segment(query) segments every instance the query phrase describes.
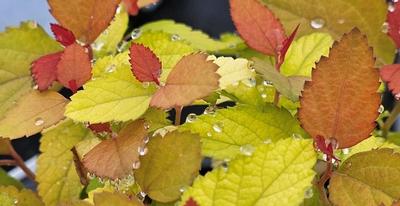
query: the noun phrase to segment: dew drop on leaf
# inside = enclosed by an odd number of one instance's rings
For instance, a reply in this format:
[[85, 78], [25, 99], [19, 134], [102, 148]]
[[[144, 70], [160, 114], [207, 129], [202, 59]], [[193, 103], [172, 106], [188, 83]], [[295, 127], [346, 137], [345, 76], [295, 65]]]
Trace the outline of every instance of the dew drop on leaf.
[[381, 104], [378, 110], [379, 113], [383, 113], [384, 111], [384, 106], [382, 105]]
[[388, 33], [389, 27], [389, 26], [388, 22], [384, 22], [382, 25], [381, 30], [383, 33]]
[[263, 142], [264, 144], [268, 144], [272, 143], [272, 140], [270, 138], [266, 138]]
[[295, 133], [293, 135], [292, 133], [292, 137], [294, 140], [298, 140], [302, 139], [302, 135]]
[[194, 122], [197, 118], [196, 114], [192, 113], [191, 113], [187, 116], [186, 121], [186, 122], [190, 123]]
[[139, 169], [141, 164], [140, 161], [136, 161], [132, 164], [132, 168], [135, 169]]
[[251, 156], [255, 150], [255, 149], [251, 144], [247, 144], [240, 147], [240, 152], [243, 154], [247, 156]]
[[144, 156], [145, 155], [148, 153], [148, 148], [144, 146], [142, 147], [138, 147], [138, 152], [140, 156]]
[[114, 72], [116, 69], [116, 65], [114, 64], [112, 64], [110, 65], [105, 68], [105, 72], [110, 73]]
[[182, 193], [184, 193], [186, 189], [184, 188], [186, 187], [182, 187], [178, 190]]
[[342, 150], [342, 154], [346, 155], [349, 154], [351, 149], [349, 148], [345, 148], [343, 149]]
[[271, 81], [265, 80], [263, 82], [264, 87], [265, 86], [273, 86], [273, 83]]
[[91, 45], [93, 49], [94, 50], [98, 51], [102, 49], [101, 48], [104, 46], [104, 42], [98, 41], [100, 42], [96, 42]]
[[147, 122], [144, 123], [144, 127], [147, 131], [150, 127], [150, 124]]
[[211, 115], [215, 114], [216, 110], [216, 106], [212, 105], [208, 107], [204, 110], [204, 114], [209, 114]]
[[33, 88], [35, 90], [39, 89], [38, 88], [38, 85], [34, 85]]
[[144, 200], [147, 195], [145, 192], [141, 191], [142, 192], [139, 192], [138, 196], [140, 197], [137, 197], [141, 200]]
[[171, 36], [171, 41], [177, 41], [181, 40], [181, 38], [178, 34], [174, 34], [172, 35]]
[[146, 136], [143, 140], [143, 141], [146, 145], [150, 140], [149, 136]]
[[37, 126], [42, 126], [44, 124], [44, 120], [40, 117], [39, 117], [35, 119], [35, 123], [33, 123]]
[[395, 7], [393, 3], [391, 2], [389, 2], [388, 5], [388, 11], [390, 12], [394, 12], [395, 11]]
[[267, 97], [267, 94], [263, 93], [262, 95], [261, 93], [261, 97], [264, 99], [268, 98]]
[[141, 35], [141, 30], [138, 28], [134, 29], [131, 33], [131, 39], [134, 40], [138, 39]]
[[29, 28], [33, 29], [37, 28], [37, 22], [35, 21], [30, 20], [32, 21], [28, 21], [28, 24]]
[[212, 133], [211, 132], [207, 132], [207, 137], [212, 137]]
[[214, 124], [213, 125], [213, 130], [218, 133], [221, 133], [223, 130], [223, 123], [222, 122], [218, 122]]
[[310, 25], [313, 29], [320, 29], [324, 27], [325, 25], [325, 20], [321, 18], [315, 18], [311, 20]]
[[117, 50], [119, 53], [123, 52], [128, 44], [128, 42], [127, 41], [123, 41], [117, 45]]
[[16, 198], [13, 203], [15, 204], [13, 205], [17, 205], [18, 204], [18, 200]]
[[142, 82], [142, 87], [144, 88], [148, 88], [150, 85], [150, 83], [148, 82]]
[[309, 188], [305, 191], [304, 197], [305, 199], [309, 199], [313, 197], [314, 193], [313, 195], [313, 188], [311, 187]]
[[248, 79], [243, 81], [244, 84], [249, 87], [255, 87], [256, 85], [256, 79], [254, 78], [250, 78]]

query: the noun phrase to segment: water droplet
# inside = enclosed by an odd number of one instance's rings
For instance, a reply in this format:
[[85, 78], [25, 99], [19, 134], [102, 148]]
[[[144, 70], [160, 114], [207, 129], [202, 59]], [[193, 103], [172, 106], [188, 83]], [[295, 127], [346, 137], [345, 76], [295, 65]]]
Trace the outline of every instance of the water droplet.
[[148, 88], [150, 86], [150, 82], [142, 82], [142, 87], [144, 88]]
[[93, 49], [97, 51], [102, 50], [100, 49], [104, 46], [104, 42], [98, 41], [100, 42], [96, 42], [91, 45]]
[[181, 38], [178, 34], [174, 34], [172, 35], [171, 36], [171, 41], [177, 41], [181, 40]]
[[307, 199], [312, 198], [314, 194], [313, 193], [313, 188], [311, 187], [306, 190], [304, 195], [305, 199]]
[[303, 138], [302, 135], [295, 133], [293, 135], [292, 133], [292, 138], [295, 140], [299, 140]]
[[380, 105], [379, 109], [378, 107], [378, 112], [381, 113], [383, 113], [385, 108], [384, 107], [383, 105]]
[[145, 122], [144, 125], [144, 129], [148, 130], [149, 128], [150, 130], [150, 124], [147, 122]]
[[150, 140], [150, 137], [148, 136], [146, 136], [143, 140], [143, 141], [146, 145]]
[[120, 13], [122, 9], [121, 6], [118, 6], [116, 10], [116, 14], [119, 14]]
[[322, 159], [325, 161], [327, 161], [328, 157], [327, 154], [323, 154]]
[[37, 126], [42, 126], [44, 124], [44, 120], [40, 117], [39, 117], [35, 119], [35, 123], [33, 123]]
[[340, 19], [339, 18], [337, 22], [339, 23], [337, 24], [344, 24], [345, 23], [345, 19], [341, 18]]
[[395, 96], [396, 101], [397, 100], [400, 100], [400, 93], [397, 93]]
[[349, 148], [343, 148], [342, 150], [342, 154], [346, 155], [350, 153], [351, 149]]
[[184, 193], [186, 189], [184, 188], [186, 187], [182, 187], [178, 190], [182, 193]]
[[321, 18], [314, 18], [316, 19], [312, 19], [310, 23], [310, 26], [315, 29], [320, 29], [324, 27], [325, 25], [325, 20]]
[[65, 166], [64, 165], [63, 170], [67, 170], [68, 168], [69, 167]]
[[218, 122], [214, 124], [213, 125], [213, 130], [218, 133], [221, 133], [223, 129], [223, 123], [222, 122]]
[[148, 148], [144, 146], [145, 147], [138, 147], [138, 152], [140, 156], [143, 156], [147, 154], [148, 152]]
[[212, 133], [211, 132], [207, 132], [207, 137], [212, 137]]
[[13, 203], [15, 204], [13, 205], [17, 205], [18, 204], [18, 200], [16, 198]]
[[388, 11], [390, 12], [394, 12], [395, 11], [395, 7], [393, 3], [391, 2], [389, 2], [388, 5]]
[[186, 121], [186, 122], [190, 123], [194, 122], [197, 118], [196, 114], [192, 113], [191, 113], [187, 116]]
[[264, 144], [268, 144], [272, 143], [272, 140], [270, 138], [266, 138], [263, 142]]
[[35, 90], [39, 89], [38, 88], [38, 85], [34, 85], [33, 88]]
[[138, 39], [141, 35], [141, 30], [138, 28], [134, 29], [131, 33], [131, 39], [133, 40]]
[[135, 169], [139, 169], [141, 164], [140, 161], [136, 160], [138, 161], [136, 161], [132, 164], [132, 168]]
[[272, 82], [268, 80], [264, 80], [263, 83], [264, 86], [273, 86], [273, 83]]
[[115, 70], [116, 72], [116, 68], [117, 68], [115, 64], [112, 64], [110, 65], [105, 68], [105, 72], [110, 73], [114, 72]]
[[36, 21], [31, 21], [33, 20], [29, 21], [28, 20], [28, 24], [29, 28], [34, 29], [38, 27], [36, 26], [38, 26]]
[[211, 115], [215, 114], [215, 113], [217, 109], [218, 108], [214, 105], [210, 105], [212, 106], [208, 106], [204, 111], [203, 114], [206, 114], [207, 116], [207, 114]]
[[267, 94], [263, 93], [262, 92], [261, 96], [264, 100], [265, 99], [267, 98]]
[[388, 33], [389, 29], [389, 26], [388, 22], [384, 22], [382, 25], [381, 30], [383, 33]]
[[240, 152], [245, 155], [247, 156], [251, 156], [253, 153], [255, 149], [251, 144], [247, 144], [240, 147]]
[[256, 85], [256, 79], [254, 78], [250, 78], [248, 79], [243, 81], [244, 84], [249, 87], [255, 87]]
[[128, 42], [124, 41], [123, 41], [117, 45], [117, 51], [120, 53], [124, 51], [126, 46], [128, 45]]
[[141, 191], [139, 194], [139, 199], [141, 199], [141, 200], [145, 198], [147, 195], [145, 192]]
[[86, 44], [83, 42], [77, 39], [76, 42], [77, 43], [81, 46], [85, 46]]
[[84, 51], [85, 53], [89, 53], [89, 49], [86, 47], [85, 46]]

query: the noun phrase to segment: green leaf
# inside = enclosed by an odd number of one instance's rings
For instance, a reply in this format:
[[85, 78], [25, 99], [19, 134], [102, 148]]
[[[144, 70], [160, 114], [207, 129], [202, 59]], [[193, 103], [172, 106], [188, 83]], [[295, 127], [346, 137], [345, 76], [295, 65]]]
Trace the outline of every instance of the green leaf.
[[0, 117], [2, 117], [6, 111], [10, 109], [19, 98], [30, 90], [32, 86], [32, 81], [30, 69], [31, 62], [46, 54], [61, 50], [61, 48], [57, 42], [50, 38], [44, 30], [34, 22], [28, 22], [24, 22], [18, 27], [8, 27], [5, 31], [0, 33], [0, 106]]
[[122, 194], [115, 192], [113, 193], [105, 191], [105, 192], [100, 193], [96, 193], [94, 196], [94, 200], [95, 206], [142, 206], [145, 205], [141, 202], [135, 197], [128, 198], [128, 197]]
[[185, 132], [184, 134], [177, 131], [169, 132], [163, 137], [160, 135], [153, 137], [148, 144], [148, 154], [140, 158], [141, 164], [140, 168], [134, 173], [135, 179], [145, 193], [154, 200], [162, 202], [170, 202], [178, 199], [182, 195], [180, 190], [190, 185], [200, 169], [201, 160], [200, 143], [198, 136]]
[[305, 190], [311, 186], [311, 182], [314, 177], [315, 173], [312, 169], [316, 161], [316, 154], [314, 151], [311, 140], [294, 139], [290, 138], [289, 139], [281, 140], [276, 143], [266, 144], [260, 144], [251, 156], [241, 156], [231, 162], [227, 170], [220, 168], [208, 173], [203, 177], [198, 177], [191, 188], [190, 188], [183, 194], [181, 204], [182, 205], [191, 197], [200, 205], [216, 205], [233, 206], [237, 205], [244, 206], [265, 206], [274, 205], [297, 206], [303, 201]]
[[188, 42], [191, 46], [197, 49], [205, 51], [215, 51], [222, 50], [227, 48], [232, 44], [224, 42], [215, 40], [211, 38], [206, 34], [198, 30], [194, 30], [190, 27], [184, 24], [174, 22], [173, 20], [160, 20], [154, 22], [148, 23], [142, 26], [141, 30], [145, 32], [148, 31], [159, 31], [167, 33], [171, 35], [178, 35], [182, 41]]
[[0, 186], [13, 186], [17, 188], [18, 189], [22, 189], [24, 187], [22, 183], [12, 177], [8, 175], [8, 173], [1, 168], [0, 169]]
[[227, 87], [226, 89], [222, 91], [222, 95], [229, 97], [229, 98], [238, 103], [252, 105], [261, 109], [265, 106], [265, 102], [263, 97], [267, 97], [263, 93], [258, 90], [258, 87], [247, 84], [239, 81], [238, 85], [234, 84]]
[[121, 72], [122, 72], [126, 75], [133, 75], [131, 71], [130, 70], [129, 55], [128, 51], [125, 51], [114, 56], [112, 55], [106, 56], [101, 58], [97, 60], [93, 66], [92, 73], [92, 78], [105, 77], [110, 75], [110, 73]]
[[293, 135], [300, 135], [307, 136], [301, 128], [298, 122], [287, 110], [268, 104], [261, 110], [251, 106], [241, 105], [225, 109], [217, 110], [215, 114], [210, 114], [198, 116], [195, 121], [186, 123], [179, 128], [183, 131], [189, 130], [193, 133], [197, 133], [201, 136], [202, 146], [202, 151], [204, 155], [213, 157], [218, 159], [233, 158], [239, 154], [243, 148], [248, 146], [253, 147], [264, 142], [275, 142], [281, 139], [289, 137]]
[[[379, 64], [389, 64], [393, 62], [395, 48], [393, 43], [388, 36], [382, 30], [382, 24], [386, 21], [387, 7], [386, 1], [382, 0], [344, 0], [326, 1], [304, 0], [262, 0], [274, 13], [280, 20], [286, 29], [286, 33], [290, 33], [299, 23], [301, 25], [298, 32], [298, 36], [302, 36], [317, 31], [330, 33], [334, 39], [339, 39], [343, 33], [349, 32], [352, 28], [357, 27], [368, 36], [369, 44], [374, 47], [374, 51], [378, 57]], [[311, 26], [313, 22], [322, 20], [324, 23], [320, 29], [315, 29]]]
[[44, 132], [44, 133], [41, 139], [40, 151], [42, 152], [38, 159], [38, 166], [36, 179], [39, 183], [38, 188], [39, 195], [41, 196], [46, 205], [57, 205], [58, 203], [75, 199], [79, 199], [80, 194], [83, 186], [80, 184], [80, 180], [76, 171], [71, 150], [74, 145], [86, 138], [93, 137], [93, 134], [81, 124], [77, 124], [70, 120], [67, 120], [60, 123], [54, 127]]
[[19, 190], [16, 188], [12, 186], [0, 186], [0, 205], [3, 206], [17, 205], [20, 206], [45, 206], [42, 202], [36, 195], [33, 191], [27, 189], [23, 189]]
[[286, 54], [284, 62], [281, 66], [280, 70], [283, 75], [290, 76], [304, 76], [311, 77], [311, 73], [313, 68], [315, 67], [315, 63], [318, 62], [321, 56], [328, 56], [330, 48], [333, 42], [332, 38], [329, 34], [325, 33], [311, 33], [313, 34], [306, 35], [294, 41], [289, 48]]
[[400, 154], [390, 149], [385, 148], [356, 154], [352, 156], [344, 162], [338, 170], [334, 172], [330, 180], [329, 193], [329, 197], [334, 205], [352, 205], [356, 206], [373, 205], [390, 205], [400, 197], [400, 166], [398, 163], [400, 160]]
[[140, 43], [150, 48], [157, 56], [161, 60], [162, 64], [162, 68], [161, 81], [165, 81], [167, 77], [171, 70], [182, 57], [192, 53], [196, 50], [187, 44], [183, 41], [171, 41], [171, 35], [161, 32], [143, 32], [139, 38], [135, 40], [136, 43]]
[[148, 108], [151, 97], [156, 89], [154, 84], [142, 84], [135, 79], [130, 70], [130, 66], [124, 64], [115, 66], [112, 70], [103, 76], [93, 79], [84, 85], [84, 90], [80, 91], [71, 97], [71, 102], [67, 106], [65, 115], [70, 118], [76, 121], [95, 123], [99, 123], [113, 121], [122, 121], [135, 120], [144, 114]]
[[143, 117], [149, 125], [150, 126], [148, 130], [149, 132], [154, 131], [163, 127], [171, 125], [171, 121], [168, 119], [167, 119], [169, 115], [166, 111], [154, 108], [149, 108], [143, 116]]
[[271, 81], [274, 86], [280, 93], [294, 102], [299, 100], [299, 96], [301, 96], [301, 91], [303, 90], [304, 84], [306, 81], [311, 80], [310, 78], [303, 76], [293, 76], [287, 77], [283, 75], [278, 71], [271, 65], [270, 64], [259, 59], [254, 59], [255, 64], [254, 66], [257, 72], [261, 74], [265, 80]]
[[128, 26], [129, 16], [124, 6], [121, 4], [117, 10], [117, 12], [109, 27], [100, 35], [92, 45], [95, 57], [100, 57], [108, 55], [113, 54], [116, 52], [119, 42], [123, 39], [124, 35], [125, 32]]

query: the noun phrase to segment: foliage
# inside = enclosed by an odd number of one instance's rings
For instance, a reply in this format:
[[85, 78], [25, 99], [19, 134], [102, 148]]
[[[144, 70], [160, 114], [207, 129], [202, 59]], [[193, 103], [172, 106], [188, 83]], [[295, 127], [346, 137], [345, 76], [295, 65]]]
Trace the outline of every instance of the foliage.
[[[399, 25], [400, 3], [389, 4], [388, 12], [384, 1], [370, 0], [332, 1], [295, 0], [229, 0], [229, 10], [238, 34], [226, 33], [215, 39], [203, 32], [173, 20], [161, 20], [148, 23], [127, 33], [130, 15], [140, 15], [139, 9], [157, 0], [48, 0], [51, 13], [58, 22], [50, 25], [54, 38], [49, 37], [35, 22], [24, 22], [18, 27], [10, 27], [0, 34], [0, 154], [6, 158], [0, 160], [0, 165], [16, 165], [22, 168], [27, 176], [38, 183], [37, 192], [27, 189], [0, 168], [0, 205], [61, 205], [84, 206], [123, 205], [142, 206], [181, 205], [190, 206], [229, 205], [314, 205], [395, 205], [400, 200], [399, 135], [388, 131], [400, 110], [400, 104], [396, 105], [391, 113], [380, 106], [381, 102], [379, 76], [387, 83], [394, 96], [400, 100], [399, 64], [385, 65], [380, 71], [374, 67], [393, 61], [394, 43], [399, 46]], [[15, 139], [41, 134], [40, 149], [36, 174], [30, 172], [11, 144]], [[202, 114], [189, 113], [183, 122], [187, 108], [194, 105], [204, 109]], [[200, 176], [199, 171], [207, 168], [211, 170]], [[62, 87], [69, 89], [72, 95], [66, 90], [57, 91]]]

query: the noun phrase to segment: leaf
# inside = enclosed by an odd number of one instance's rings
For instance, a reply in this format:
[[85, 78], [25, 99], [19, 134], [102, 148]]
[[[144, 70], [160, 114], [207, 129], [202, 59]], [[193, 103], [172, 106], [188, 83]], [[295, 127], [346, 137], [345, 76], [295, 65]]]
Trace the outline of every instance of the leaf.
[[390, 6], [393, 6], [393, 11], [389, 10], [389, 12], [387, 12], [387, 24], [388, 34], [392, 39], [396, 45], [397, 48], [400, 48], [400, 24], [398, 21], [398, 20], [400, 17], [400, 5], [397, 1], [393, 1], [395, 2]]
[[84, 90], [78, 92], [71, 97], [72, 101], [67, 106], [65, 114], [68, 117], [77, 121], [95, 123], [103, 123], [113, 121], [123, 121], [134, 120], [143, 115], [149, 106], [150, 99], [155, 90], [154, 85], [143, 85], [133, 77], [129, 64], [117, 67], [103, 76], [90, 81], [84, 85]]
[[75, 36], [78, 40], [87, 44], [94, 42], [97, 37], [108, 27], [111, 21], [114, 16], [115, 12], [120, 0], [109, 0], [105, 1], [99, 0], [74, 0], [70, 1], [58, 0], [48, 0], [50, 10], [52, 14], [63, 27], [72, 31]]
[[94, 55], [97, 59], [104, 56], [114, 54], [116, 53], [117, 47], [123, 38], [128, 26], [129, 16], [124, 6], [120, 5], [116, 13], [114, 18], [111, 23], [105, 31], [101, 33], [101, 34], [91, 46], [93, 50]]
[[185, 106], [190, 105], [193, 101], [207, 96], [217, 89], [218, 89], [218, 81], [220, 76], [216, 73], [218, 66], [210, 61], [207, 61], [207, 54], [196, 53], [198, 54], [193, 54], [183, 57], [176, 65], [167, 78], [165, 86], [162, 86], [153, 96], [150, 103], [151, 106], [166, 109], [178, 106]]
[[138, 4], [138, 0], [123, 0], [124, 3], [128, 10], [128, 13], [133, 16], [136, 16], [138, 14], [139, 10]]
[[221, 76], [219, 80], [219, 85], [221, 89], [225, 89], [227, 86], [238, 83], [239, 81], [246, 80], [253, 78], [255, 78], [255, 73], [250, 70], [250, 63], [247, 59], [241, 58], [234, 59], [231, 57], [220, 57], [210, 56], [206, 59], [211, 60], [213, 60], [213, 63], [219, 66], [217, 73]]
[[194, 198], [190, 198], [186, 201], [185, 206], [198, 206], [198, 204], [196, 203], [197, 202], [192, 199]]
[[46, 205], [57, 205], [61, 202], [75, 200], [79, 199], [81, 191], [83, 187], [80, 182], [79, 176], [77, 174], [73, 160], [73, 155], [71, 151], [72, 147], [79, 142], [87, 138], [93, 137], [93, 134], [81, 124], [77, 124], [70, 120], [67, 120], [60, 123], [56, 126], [44, 132], [44, 133], [41, 139], [40, 149], [41, 153], [39, 156], [37, 164], [37, 174], [36, 179], [38, 182], [38, 192]]
[[329, 197], [333, 204], [338, 205], [387, 205], [391, 205], [394, 201], [399, 199], [400, 195], [400, 168], [397, 163], [400, 159], [400, 154], [390, 149], [380, 149], [359, 153], [354, 155], [345, 161], [339, 169], [333, 173], [330, 181], [329, 192], [330, 196]]
[[388, 86], [391, 91], [396, 98], [398, 98], [400, 91], [400, 64], [394, 64], [390, 65], [386, 65], [381, 68], [379, 72], [382, 79], [388, 83]]
[[38, 86], [38, 90], [43, 91], [47, 90], [53, 83], [53, 82], [57, 80], [57, 66], [60, 60], [63, 53], [64, 52], [57, 52], [55, 53], [49, 54], [41, 57], [33, 62], [31, 70], [32, 70], [32, 75], [35, 81]]
[[93, 173], [97, 176], [102, 177], [106, 177], [114, 180], [118, 178], [122, 178], [126, 176], [135, 169], [133, 165], [139, 160], [139, 150], [145, 146], [144, 139], [147, 135], [143, 120], [137, 120], [123, 128], [119, 133], [117, 137], [104, 140], [99, 144], [97, 145], [84, 156], [83, 163], [88, 172]]
[[239, 34], [245, 41], [248, 46], [256, 50], [265, 54], [274, 56], [283, 47], [283, 42], [286, 38], [282, 25], [279, 21], [269, 9], [265, 7], [257, 0], [230, 0], [230, 8], [232, 19]]
[[164, 137], [158, 135], [152, 138], [148, 144], [148, 154], [140, 158], [141, 166], [134, 174], [135, 178], [141, 189], [153, 199], [162, 202], [170, 202], [178, 199], [181, 195], [181, 189], [190, 185], [200, 169], [201, 162], [202, 158], [200, 152], [200, 145], [199, 136], [185, 132], [183, 133], [176, 131], [167, 133]]
[[61, 50], [61, 48], [57, 42], [50, 38], [44, 30], [34, 22], [24, 22], [18, 27], [11, 27], [0, 33], [0, 114], [0, 118], [2, 118], [5, 112], [9, 110], [19, 98], [31, 90], [32, 85], [30, 67], [31, 62], [44, 55]]
[[367, 138], [376, 126], [374, 122], [378, 116], [378, 109], [381, 101], [380, 96], [377, 92], [379, 85], [379, 76], [378, 71], [374, 66], [374, 59], [372, 50], [368, 45], [366, 37], [361, 34], [359, 30], [355, 29], [352, 32], [345, 34], [340, 42], [335, 43], [330, 52], [330, 58], [323, 57], [317, 65], [312, 75], [312, 81], [306, 82], [300, 103], [299, 117], [304, 129], [314, 138], [318, 135], [328, 138], [335, 138], [338, 142], [340, 148], [345, 148], [350, 147]]
[[258, 73], [262, 75], [264, 79], [269, 81], [272, 82], [273, 86], [283, 95], [287, 97], [294, 102], [298, 100], [301, 95], [301, 91], [303, 90], [304, 83], [308, 80], [310, 80], [310, 78], [303, 76], [293, 76], [287, 77], [283, 75], [278, 71], [271, 65], [259, 59], [253, 59], [254, 61], [254, 67]]
[[151, 22], [144, 25], [140, 28], [143, 32], [153, 31], [154, 32], [163, 32], [167, 33], [171, 35], [177, 35], [182, 40], [189, 43], [194, 48], [204, 51], [212, 51], [216, 52], [219, 50], [227, 49], [231, 44], [220, 41], [214, 40], [208, 35], [198, 30], [192, 30], [194, 29], [182, 23], [178, 23], [172, 20], [160, 20], [158, 21]]
[[238, 103], [250, 105], [252, 105], [261, 109], [262, 110], [265, 106], [265, 102], [260, 93], [260, 92], [257, 87], [241, 82], [239, 82], [238, 85], [234, 85], [228, 86], [223, 92], [222, 90], [222, 95], [226, 96], [234, 101]]
[[[321, 32], [327, 32], [331, 34], [333, 38], [337, 40], [345, 33], [356, 27], [368, 36], [369, 44], [373, 46], [375, 52], [378, 57], [378, 64], [393, 63], [394, 46], [386, 34], [382, 32], [382, 25], [386, 20], [387, 6], [386, 1], [382, 0], [354, 0], [350, 1], [346, 0], [326, 1], [304, 0], [262, 0], [274, 13], [280, 20], [284, 26], [287, 32], [292, 31], [295, 26], [299, 24], [301, 25], [298, 32], [299, 37], [316, 31]], [[318, 25], [315, 29], [311, 26], [316, 24]]]
[[96, 193], [94, 196], [94, 200], [95, 206], [111, 206], [109, 205], [118, 206], [143, 206], [144, 204], [135, 197], [133, 197], [129, 198], [122, 194], [115, 192], [113, 193], [105, 191], [101, 193]]
[[200, 176], [196, 179], [192, 187], [185, 191], [182, 197], [181, 206], [191, 197], [200, 205], [221, 205], [228, 206], [232, 205], [251, 206], [260, 206], [279, 205], [292, 206], [299, 205], [303, 200], [306, 189], [311, 186], [311, 182], [314, 177], [315, 173], [312, 169], [316, 161], [316, 155], [310, 140], [297, 140], [289, 138], [275, 143], [259, 145], [255, 151], [251, 156], [242, 156], [230, 162], [228, 171], [221, 168], [214, 169], [212, 172], [207, 173], [204, 177]]
[[132, 71], [138, 81], [143, 82], [154, 82], [158, 84], [159, 85], [160, 84], [159, 79], [161, 72], [161, 63], [157, 56], [148, 48], [140, 44], [137, 44], [133, 43], [130, 48], [130, 64], [131, 62]]
[[12, 186], [0, 186], [0, 201], [1, 205], [7, 206], [11, 205], [26, 206], [44, 206], [44, 205], [41, 201], [35, 194], [33, 191], [27, 189], [23, 189], [19, 190], [16, 188]]
[[151, 132], [164, 127], [167, 126], [171, 125], [171, 121], [168, 118], [169, 114], [166, 111], [154, 108], [149, 108], [146, 112], [142, 117], [143, 118], [144, 118], [149, 125], [149, 127], [148, 131]]
[[154, 33], [152, 32], [143, 32], [139, 38], [134, 41], [134, 42], [142, 44], [147, 47], [151, 49], [161, 61], [163, 66], [161, 77], [161, 81], [165, 81], [167, 78], [171, 70], [178, 62], [181, 58], [194, 52], [195, 50], [183, 41], [171, 41], [171, 35], [161, 32]]
[[213, 157], [219, 159], [232, 159], [241, 153], [241, 149], [247, 146], [254, 147], [259, 144], [265, 142], [275, 142], [284, 138], [291, 137], [293, 134], [306, 136], [296, 119], [292, 117], [290, 113], [284, 109], [268, 104], [262, 109], [257, 109], [251, 106], [241, 105], [225, 109], [218, 110], [213, 114], [209, 114], [198, 116], [194, 122], [186, 123], [179, 128], [183, 131], [189, 130], [193, 133], [197, 133], [201, 136], [202, 146], [202, 151], [203, 155]]
[[[129, 60], [129, 54], [127, 51], [118, 54], [114, 56], [111, 55], [100, 58], [94, 63], [92, 71], [92, 78], [97, 79], [95, 78], [101, 77], [105, 77], [110, 76], [110, 73], [114, 73], [114, 69], [116, 71], [123, 70], [127, 72], [126, 75], [128, 75], [132, 76], [131, 68]], [[119, 68], [124, 68], [122, 69]]]
[[65, 48], [65, 49], [57, 66], [57, 78], [60, 83], [74, 92], [91, 78], [91, 65], [89, 55], [85, 48], [76, 43]]
[[[1, 168], [0, 169], [0, 186], [13, 186], [17, 188], [17, 189], [21, 189], [25, 186], [22, 183], [12, 177], [8, 175], [8, 173]], [[0, 141], [1, 143], [1, 139]]]
[[0, 155], [8, 155], [10, 153], [9, 148], [9, 146], [7, 142], [10, 140], [4, 138], [0, 138]]
[[315, 68], [315, 63], [318, 62], [321, 56], [328, 56], [330, 48], [333, 42], [332, 38], [329, 34], [325, 33], [320, 33], [316, 32], [302, 37], [293, 42], [293, 43], [289, 48], [285, 58], [285, 60], [280, 69], [281, 73], [286, 76], [297, 76], [295, 75], [311, 77], [312, 68]]
[[75, 43], [76, 40], [74, 34], [69, 30], [65, 28], [60, 25], [51, 23], [50, 26], [53, 33], [57, 41], [66, 47], [70, 45]]
[[68, 100], [56, 92], [50, 91], [40, 93], [39, 91], [32, 91], [20, 99], [15, 106], [6, 113], [4, 118], [0, 120], [0, 136], [5, 138], [16, 139], [27, 135], [27, 137], [40, 132], [44, 129], [49, 127], [55, 124], [64, 118], [64, 111]]

